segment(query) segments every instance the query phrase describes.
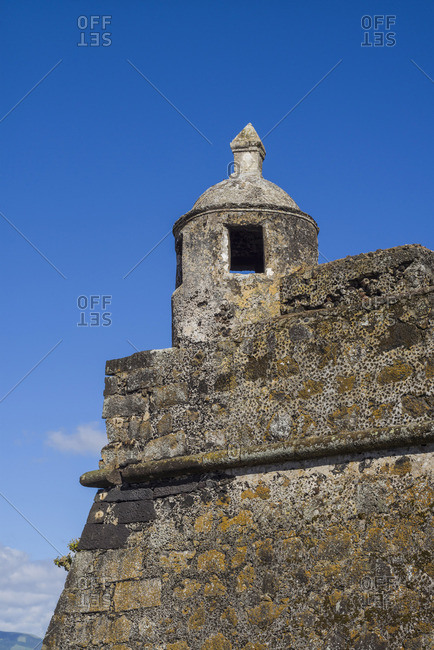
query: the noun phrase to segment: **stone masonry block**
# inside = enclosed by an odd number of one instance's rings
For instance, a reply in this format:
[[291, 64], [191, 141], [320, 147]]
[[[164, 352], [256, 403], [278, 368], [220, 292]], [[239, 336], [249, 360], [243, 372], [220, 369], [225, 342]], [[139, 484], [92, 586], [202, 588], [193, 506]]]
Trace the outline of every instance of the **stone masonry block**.
[[154, 388], [152, 392], [154, 397], [155, 405], [158, 409], [163, 407], [167, 407], [186, 402], [188, 397], [187, 385], [184, 383], [178, 383], [176, 384], [171, 384]]
[[118, 519], [119, 524], [133, 523], [150, 521], [156, 518], [153, 502], [149, 500], [143, 501], [133, 501], [118, 503], [114, 506], [114, 514]]
[[154, 488], [154, 497], [158, 498], [180, 494], [184, 493], [188, 493], [198, 489], [205, 484], [194, 481], [188, 481], [190, 482], [175, 483], [166, 485], [158, 486]]
[[128, 376], [126, 384], [126, 388], [127, 392], [133, 392], [142, 390], [148, 388], [152, 387], [158, 380], [158, 374], [155, 368], [143, 368], [132, 373]]
[[107, 418], [121, 416], [126, 417], [143, 413], [146, 413], [148, 409], [148, 400], [140, 395], [119, 396], [115, 395], [106, 397], [104, 401], [102, 418]]
[[114, 596], [114, 601], [115, 611], [125, 611], [160, 606], [161, 604], [161, 581], [157, 578], [140, 581], [126, 581], [116, 584]]
[[87, 523], [92, 524], [103, 524], [108, 505], [100, 501], [94, 503], [90, 511], [87, 521]]
[[187, 449], [186, 442], [186, 438], [184, 432], [179, 432], [176, 434], [170, 434], [156, 438], [147, 443], [142, 453], [143, 460], [155, 460], [163, 458], [168, 458], [185, 455]]
[[143, 564], [145, 553], [138, 547], [123, 549], [111, 549], [107, 551], [99, 556], [95, 566], [95, 574], [102, 577], [106, 582], [114, 582], [137, 579], [141, 577], [143, 572]]
[[116, 487], [111, 489], [108, 491], [101, 492], [97, 495], [96, 499], [102, 500], [108, 503], [113, 503], [129, 501], [133, 501], [148, 500], [153, 498], [153, 493], [152, 489], [146, 488], [130, 488], [124, 489]]
[[117, 643], [122, 642], [128, 642], [132, 624], [125, 615], [115, 619], [111, 619], [106, 616], [98, 619], [94, 622], [92, 633], [92, 642], [108, 644], [112, 647]]
[[120, 392], [121, 382], [118, 377], [111, 376], [105, 378], [105, 385], [104, 396], [114, 395], [115, 394]]
[[168, 348], [166, 349], [142, 351], [126, 357], [107, 361], [106, 366], [106, 375], [114, 375], [125, 372], [130, 374], [136, 370], [154, 368], [157, 370], [161, 368], [173, 366], [176, 362], [178, 358], [178, 350], [175, 348]]
[[122, 548], [126, 543], [129, 534], [129, 530], [124, 525], [102, 524], [86, 523], [79, 543], [78, 550], [85, 550], [108, 549]]

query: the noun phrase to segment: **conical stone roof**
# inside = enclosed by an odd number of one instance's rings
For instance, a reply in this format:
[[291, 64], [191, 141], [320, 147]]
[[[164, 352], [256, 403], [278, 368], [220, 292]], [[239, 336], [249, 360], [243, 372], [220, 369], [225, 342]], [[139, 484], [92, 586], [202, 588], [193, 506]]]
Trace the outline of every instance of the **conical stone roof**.
[[303, 213], [290, 195], [277, 185], [263, 178], [262, 173], [262, 163], [266, 154], [264, 146], [252, 124], [250, 122], [235, 138], [231, 143], [231, 148], [234, 154], [234, 171], [230, 177], [210, 187], [199, 197], [189, 212], [181, 217], [174, 225], [174, 232], [192, 218], [199, 214], [226, 209], [240, 209], [269, 210], [296, 213], [304, 215], [316, 225], [315, 221], [310, 216]]
[[288, 210], [300, 210], [295, 202], [285, 191], [275, 184], [263, 178], [240, 173], [238, 176], [235, 172], [233, 176], [211, 187], [202, 194], [195, 203], [192, 209], [194, 212], [225, 208], [229, 206], [279, 209]]
[[282, 189], [273, 183], [263, 178], [262, 173], [262, 162], [266, 154], [264, 146], [252, 124], [250, 122], [236, 137], [231, 143], [231, 148], [234, 154], [234, 171], [229, 178], [211, 187], [200, 196], [193, 206], [192, 211], [215, 209], [228, 206], [242, 206], [272, 208], [282, 208], [288, 210], [299, 210], [298, 204]]

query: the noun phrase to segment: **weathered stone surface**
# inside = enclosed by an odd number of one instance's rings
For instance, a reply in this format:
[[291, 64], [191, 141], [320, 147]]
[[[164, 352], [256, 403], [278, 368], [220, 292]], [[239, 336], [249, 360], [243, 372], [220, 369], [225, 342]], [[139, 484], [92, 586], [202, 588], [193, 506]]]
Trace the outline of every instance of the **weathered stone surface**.
[[107, 583], [138, 579], [143, 577], [143, 567], [145, 556], [141, 548], [136, 546], [131, 548], [108, 550], [97, 557], [95, 561], [94, 570], [95, 575], [99, 576], [101, 581]]
[[[103, 451], [103, 466], [199, 453], [228, 446], [259, 444], [279, 440], [297, 440], [308, 435], [331, 435], [348, 430], [354, 431], [401, 424], [404, 409], [405, 422], [419, 422], [429, 415], [428, 398], [433, 392], [433, 375], [430, 364], [434, 353], [433, 336], [434, 291], [433, 254], [420, 246], [407, 246], [336, 261], [308, 270], [302, 268], [284, 280], [277, 312], [268, 311], [268, 319], [238, 329], [229, 340], [211, 339], [198, 345], [187, 342], [173, 354], [149, 355], [147, 363], [156, 363], [155, 374], [166, 377], [167, 385], [138, 385], [136, 392], [124, 395], [127, 361], [118, 360], [118, 393], [107, 397], [109, 412], [129, 413], [107, 419], [107, 429], [111, 442]], [[299, 284], [305, 287], [315, 304], [297, 307]], [[149, 412], [142, 413], [144, 394], [150, 394]], [[421, 406], [411, 408], [407, 395], [414, 395]], [[339, 297], [329, 301], [327, 295]]]
[[108, 503], [131, 501], [138, 501], [152, 499], [153, 497], [153, 491], [148, 488], [123, 488], [117, 487], [106, 491], [102, 491], [97, 494], [95, 498], [96, 502], [104, 501]]
[[64, 650], [263, 650], [432, 649], [433, 635], [431, 607], [434, 590], [433, 537], [434, 379], [434, 254], [420, 246], [402, 246], [317, 265], [317, 226], [284, 191], [261, 178], [265, 148], [250, 124], [232, 143], [236, 167], [231, 178], [205, 192], [191, 211], [176, 222], [177, 287], [173, 296], [174, 345], [172, 349], [143, 352], [108, 362], [104, 409], [109, 443], [101, 451], [100, 469], [82, 476], [82, 484], [104, 488], [98, 492], [43, 647]]
[[103, 418], [123, 416], [130, 416], [139, 413], [146, 413], [148, 409], [148, 400], [140, 395], [127, 396], [117, 395], [110, 395], [104, 399]]
[[[419, 289], [424, 286], [434, 287], [434, 253], [420, 245], [408, 245], [391, 249], [372, 252], [334, 261], [291, 274], [283, 279], [281, 289], [282, 313], [334, 307], [338, 305], [359, 305], [366, 311], [378, 309], [383, 305], [393, 306], [402, 295]], [[392, 329], [389, 345], [402, 344], [406, 345], [417, 342], [418, 332], [417, 327], [413, 328], [409, 323], [401, 323], [397, 325], [397, 331], [393, 331], [394, 323], [390, 322]]]
[[115, 504], [113, 511], [114, 518], [117, 518], [119, 524], [123, 524], [137, 522], [145, 522], [155, 519], [155, 512], [153, 502], [148, 500], [141, 501], [131, 501]]
[[103, 525], [91, 523], [87, 523], [80, 538], [79, 549], [84, 550], [105, 549], [122, 548], [126, 543], [129, 534], [129, 530], [125, 526], [106, 523]]
[[119, 643], [126, 642], [128, 643], [130, 632], [132, 627], [132, 623], [126, 616], [122, 616], [115, 618], [106, 617], [97, 619], [95, 622], [92, 629], [91, 638], [93, 643], [104, 643], [115, 647], [119, 647]]
[[181, 456], [185, 454], [187, 449], [186, 438], [184, 432], [179, 432], [175, 434], [170, 434], [156, 438], [147, 443], [142, 452], [141, 457], [144, 461], [162, 458], [170, 458], [176, 456]]
[[191, 492], [198, 489], [198, 481], [175, 481], [165, 485], [155, 485], [153, 492], [155, 498], [159, 498], [174, 495]]
[[129, 580], [117, 583], [114, 595], [114, 605], [115, 611], [122, 611], [135, 610], [144, 608], [157, 607], [161, 605], [161, 581], [158, 579], [149, 579], [142, 581], [131, 581]]
[[188, 391], [186, 383], [178, 383], [154, 388], [152, 392], [156, 408], [159, 409], [172, 406], [186, 402], [188, 397]]
[[[237, 648], [251, 648], [251, 644], [273, 648], [293, 647], [302, 650], [322, 650], [329, 642], [346, 649], [348, 638], [364, 644], [373, 634], [385, 640], [387, 649], [400, 650], [407, 643], [426, 650], [430, 649], [431, 619], [428, 606], [434, 587], [432, 560], [433, 530], [431, 507], [433, 496], [433, 445], [422, 449], [407, 449], [403, 455], [376, 452], [313, 463], [305, 462], [247, 474], [240, 470], [230, 477], [196, 482], [194, 492], [160, 496], [155, 502], [157, 517], [153, 522], [135, 523], [136, 532], [127, 549], [79, 553], [69, 575], [65, 594], [74, 597], [79, 584], [77, 574], [98, 577], [84, 586], [94, 594], [95, 607], [102, 607], [109, 597], [107, 614], [122, 613], [131, 621], [129, 648], [184, 642], [191, 648], [201, 648], [220, 634]], [[59, 648], [74, 648], [68, 637], [68, 626], [62, 623], [54, 637]], [[71, 624], [82, 616], [78, 601], [70, 610]], [[184, 497], [192, 497], [186, 509]], [[141, 626], [147, 615], [146, 632]]]
[[107, 505], [100, 502], [96, 502], [92, 507], [89, 514], [87, 521], [88, 524], [103, 524], [107, 510]]

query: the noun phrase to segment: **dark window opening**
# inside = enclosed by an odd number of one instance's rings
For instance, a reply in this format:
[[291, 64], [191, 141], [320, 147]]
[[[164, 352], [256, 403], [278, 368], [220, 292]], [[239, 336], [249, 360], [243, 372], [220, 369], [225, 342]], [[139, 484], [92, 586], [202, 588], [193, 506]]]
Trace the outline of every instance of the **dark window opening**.
[[228, 226], [230, 246], [230, 272], [247, 272], [264, 273], [264, 251], [263, 230], [262, 226], [249, 225], [251, 226]]
[[178, 288], [182, 283], [182, 238], [182, 234], [176, 238], [175, 242], [176, 264], [176, 283], [175, 288]]

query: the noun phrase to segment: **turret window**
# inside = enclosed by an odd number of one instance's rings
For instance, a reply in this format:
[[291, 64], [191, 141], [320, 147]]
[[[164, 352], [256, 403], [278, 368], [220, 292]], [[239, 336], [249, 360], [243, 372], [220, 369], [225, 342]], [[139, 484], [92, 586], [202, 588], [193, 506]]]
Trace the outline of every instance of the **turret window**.
[[242, 272], [259, 273], [264, 273], [264, 249], [263, 230], [262, 226], [252, 225], [246, 226], [228, 226], [229, 235], [230, 259], [230, 272], [238, 273]]

